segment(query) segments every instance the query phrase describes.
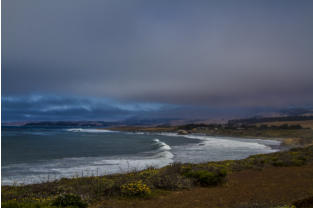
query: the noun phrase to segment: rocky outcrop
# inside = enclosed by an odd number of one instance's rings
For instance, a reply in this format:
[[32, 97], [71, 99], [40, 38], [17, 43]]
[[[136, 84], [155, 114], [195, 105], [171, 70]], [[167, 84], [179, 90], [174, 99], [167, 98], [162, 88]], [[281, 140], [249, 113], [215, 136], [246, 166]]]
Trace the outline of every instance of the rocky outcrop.
[[179, 130], [178, 129], [177, 134], [181, 135], [185, 135], [189, 133], [185, 130]]

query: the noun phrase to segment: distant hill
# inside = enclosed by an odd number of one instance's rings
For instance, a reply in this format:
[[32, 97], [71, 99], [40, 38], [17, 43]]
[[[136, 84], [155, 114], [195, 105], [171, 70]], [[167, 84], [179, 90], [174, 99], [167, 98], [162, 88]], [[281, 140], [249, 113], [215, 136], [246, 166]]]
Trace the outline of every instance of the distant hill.
[[145, 126], [150, 126], [162, 124], [168, 124], [176, 120], [174, 119], [146, 119], [133, 118], [122, 121], [111, 122], [103, 121], [46, 121], [30, 122], [26, 122], [20, 125], [25, 126], [43, 126], [56, 127], [60, 126], [77, 127], [101, 127], [120, 126], [125, 126], [123, 125], [132, 126], [138, 126], [136, 125]]
[[44, 126], [55, 127], [59, 126], [78, 127], [99, 127], [122, 126], [161, 126], [159, 125], [168, 126], [176, 126], [190, 124], [245, 124], [260, 123], [269, 122], [290, 121], [313, 120], [313, 108], [286, 108], [284, 109], [278, 110], [271, 112], [261, 112], [257, 113], [252, 117], [243, 118], [237, 117], [209, 117], [205, 119], [201, 118], [196, 119], [196, 118], [185, 119], [177, 118], [160, 118], [132, 117], [125, 120], [117, 121], [39, 121], [17, 122], [12, 122], [2, 123], [2, 126]]
[[313, 120], [313, 116], [287, 116], [283, 117], [255, 117], [243, 119], [230, 120], [229, 119], [228, 124], [234, 125], [235, 124], [251, 124], [268, 122], [272, 122], [287, 121], [300, 121], [309, 120]]
[[51, 127], [56, 126], [54, 127], [61, 126], [67, 126], [71, 127], [75, 126], [82, 127], [105, 127], [119, 124], [119, 122], [113, 122], [95, 121], [42, 121], [38, 122], [29, 122], [23, 125], [24, 126], [47, 126]]

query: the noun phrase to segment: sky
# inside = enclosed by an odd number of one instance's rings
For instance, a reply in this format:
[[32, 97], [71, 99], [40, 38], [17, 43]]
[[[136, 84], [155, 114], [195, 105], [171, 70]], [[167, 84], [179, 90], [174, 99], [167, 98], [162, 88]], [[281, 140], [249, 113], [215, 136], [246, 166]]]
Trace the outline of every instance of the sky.
[[134, 117], [156, 118], [161, 117], [184, 118], [207, 118], [221, 116], [245, 116], [284, 108], [313, 105], [313, 1], [309, 0], [239, 0], [235, 1], [225, 0], [170, 0], [87, 0], [2, 0], [2, 121], [49, 120], [117, 120]]

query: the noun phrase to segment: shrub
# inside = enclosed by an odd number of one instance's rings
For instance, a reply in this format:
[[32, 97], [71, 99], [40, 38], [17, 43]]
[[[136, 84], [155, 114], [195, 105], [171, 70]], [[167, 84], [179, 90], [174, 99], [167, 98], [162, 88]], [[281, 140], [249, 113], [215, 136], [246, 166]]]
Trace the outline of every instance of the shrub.
[[190, 188], [192, 185], [192, 181], [189, 179], [177, 173], [174, 173], [170, 174], [164, 174], [156, 176], [153, 178], [152, 179], [152, 183], [156, 188], [169, 190], [173, 190]]
[[307, 160], [308, 159], [304, 156], [297, 152], [286, 152], [288, 153], [283, 153], [278, 156], [272, 156], [267, 157], [269, 158], [270, 165], [271, 164], [274, 166], [301, 166], [306, 164]]
[[313, 207], [313, 196], [303, 199], [295, 201], [293, 204], [295, 207], [305, 208], [309, 208]]
[[292, 159], [291, 162], [292, 165], [297, 166], [301, 166], [306, 164], [306, 161], [301, 159]]
[[10, 200], [4, 201], [2, 199], [1, 206], [3, 208], [29, 208], [50, 207], [49, 202], [47, 201], [42, 201], [24, 200], [20, 200], [12, 199], [14, 200]]
[[217, 185], [223, 182], [227, 174], [227, 171], [224, 169], [219, 169], [221, 170], [212, 171], [202, 170], [190, 171], [186, 173], [185, 172], [185, 176], [192, 178], [194, 178], [200, 185], [205, 186], [210, 186]]
[[95, 194], [99, 196], [100, 195], [108, 195], [112, 193], [112, 189], [114, 185], [114, 181], [110, 179], [97, 177], [91, 188], [93, 189]]
[[120, 187], [121, 191], [122, 194], [126, 196], [146, 196], [151, 194], [151, 189], [145, 184], [140, 180], [140, 181], [124, 184]]
[[73, 207], [82, 208], [87, 207], [87, 203], [86, 203], [82, 200], [80, 196], [73, 194], [61, 194], [63, 195], [59, 195], [52, 203], [53, 206], [58, 207], [63, 207], [61, 208], [68, 207]]
[[184, 167], [182, 164], [178, 163], [174, 163], [164, 168], [159, 170], [158, 174], [153, 176], [149, 181], [154, 187], [162, 189], [171, 190], [181, 189], [190, 188], [192, 185], [192, 181], [184, 176], [181, 175], [182, 171]]
[[149, 179], [154, 176], [158, 174], [159, 170], [153, 168], [149, 168], [149, 169], [144, 170], [138, 173], [139, 177], [145, 179]]
[[281, 160], [274, 158], [273, 160], [272, 158], [271, 164], [274, 166], [283, 166], [287, 163], [285, 163]]

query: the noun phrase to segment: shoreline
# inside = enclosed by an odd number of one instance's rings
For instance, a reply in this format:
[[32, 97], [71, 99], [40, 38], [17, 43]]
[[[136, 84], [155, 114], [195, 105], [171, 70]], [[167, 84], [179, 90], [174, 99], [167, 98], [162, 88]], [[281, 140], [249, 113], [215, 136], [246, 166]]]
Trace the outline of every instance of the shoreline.
[[[194, 191], [203, 190], [209, 192], [214, 196], [216, 189], [220, 189], [225, 190], [226, 194], [230, 192], [237, 194], [234, 190], [241, 188], [246, 184], [251, 185], [247, 182], [256, 175], [261, 177], [265, 175], [269, 178], [274, 174], [282, 177], [275, 178], [276, 184], [292, 181], [294, 186], [299, 184], [297, 183], [304, 180], [308, 183], [300, 184], [306, 187], [309, 182], [313, 183], [313, 179], [304, 173], [300, 176], [297, 175], [303, 171], [313, 171], [313, 146], [302, 148], [293, 148], [287, 151], [281, 151], [273, 153], [253, 155], [241, 160], [233, 160], [217, 161], [193, 164], [191, 163], [169, 165], [158, 169], [150, 168], [140, 171], [135, 171], [123, 174], [115, 174], [102, 176], [86, 177], [81, 177], [70, 179], [65, 178], [57, 181], [44, 183], [18, 186], [2, 186], [2, 207], [11, 204], [19, 208], [23, 201], [29, 204], [38, 204], [38, 207], [48, 207], [59, 194], [66, 193], [76, 194], [82, 196], [82, 200], [91, 207], [102, 207], [108, 204], [112, 207], [118, 207], [121, 203], [124, 207], [134, 203], [141, 205], [148, 201], [157, 201], [163, 194], [172, 195], [177, 191], [181, 194], [192, 195], [187, 191]], [[124, 196], [120, 189], [121, 185], [127, 184], [127, 182], [144, 182], [153, 192], [147, 196], [132, 197]], [[220, 183], [207, 186], [200, 184], [195, 176], [188, 177], [189, 173], [198, 171], [205, 172], [226, 172], [228, 177], [222, 178]], [[287, 205], [292, 206], [296, 200], [313, 196], [313, 193], [303, 196], [297, 195], [297, 199], [290, 199], [290, 189], [280, 191], [280, 195], [285, 195], [286, 199], [280, 203], [273, 199], [268, 202], [261, 202], [266, 206], [280, 206]], [[255, 179], [252, 184], [259, 184], [266, 185], [273, 190], [280, 188], [275, 185], [268, 179]], [[236, 178], [241, 175], [240, 179], [236, 180], [242, 183], [231, 186], [232, 190], [226, 185], [233, 185], [231, 178]], [[226, 200], [234, 197], [226, 196], [220, 193], [220, 198], [226, 198], [224, 203], [217, 207], [222, 207], [228, 204]], [[24, 192], [31, 196], [37, 196], [38, 201], [30, 198], [25, 199]], [[177, 203], [158, 203], [164, 207], [177, 205]], [[295, 173], [296, 176], [286, 177], [285, 170], [289, 173]], [[164, 185], [163, 178], [172, 178], [169, 182]], [[262, 190], [257, 189], [253, 192], [260, 193], [261, 197]], [[99, 185], [104, 188], [98, 194]], [[247, 200], [247, 206], [255, 204]], [[18, 196], [22, 194], [23, 200]], [[186, 179], [182, 182], [180, 178]], [[162, 185], [158, 180], [162, 180]], [[197, 207], [195, 206], [189, 205], [189, 207]], [[190, 185], [191, 179], [193, 183]], [[91, 193], [94, 190], [95, 194]], [[235, 205], [227, 206], [234, 207]]]
[[[153, 134], [162, 136], [175, 137], [183, 137], [195, 139], [199, 140], [200, 142], [204, 142], [207, 140], [197, 138], [197, 136], [210, 137], [219, 138], [223, 140], [232, 140], [242, 142], [240, 139], [245, 139], [262, 140], [264, 139], [258, 138], [249, 137], [243, 138], [245, 137], [222, 136], [212, 136], [204, 134], [197, 134], [197, 133], [181, 135], [174, 132], [140, 132], [146, 134]], [[32, 177], [32, 180], [24, 180], [23, 182], [15, 181], [11, 183], [7, 183], [1, 182], [1, 184], [6, 186], [23, 185], [29, 185], [45, 183], [50, 182], [57, 181], [63, 178], [72, 179], [79, 177], [81, 172], [78, 172], [79, 174], [71, 176], [67, 176], [53, 177], [57, 175], [50, 174], [42, 175], [38, 177]], [[261, 154], [268, 154], [285, 151], [290, 149], [290, 147], [283, 146], [281, 141], [275, 139], [269, 138], [265, 141], [270, 141], [281, 142], [278, 144], [263, 144], [256, 141], [252, 141], [254, 143], [268, 147], [271, 149], [271, 152], [258, 153]], [[185, 163], [198, 164], [209, 163], [220, 162], [230, 160], [243, 160], [257, 154], [250, 154], [245, 157], [241, 158], [226, 159], [216, 160], [208, 160], [201, 162], [184, 162], [174, 161], [166, 165], [156, 168], [163, 168], [171, 164], [180, 163]], [[151, 166], [146, 166], [145, 168], [131, 167], [124, 171], [122, 170], [114, 172], [109, 172], [103, 175], [111, 175], [127, 173], [133, 170], [141, 171], [146, 169]], [[87, 171], [91, 173], [89, 175], [86, 171], [85, 175], [80, 176], [82, 177], [90, 177], [94, 176], [94, 171], [98, 171], [99, 167], [98, 169]], [[38, 183], [33, 179], [41, 179]], [[138, 132], [131, 132], [136, 134]], [[102, 175], [95, 175], [98, 176], [104, 176]], [[170, 133], [172, 135], [166, 135]], [[82, 170], [83, 172], [88, 170]], [[250, 142], [248, 141], [242, 141], [245, 142]]]
[[[267, 145], [273, 149], [279, 149], [279, 151], [285, 151], [293, 148], [309, 146], [310, 144], [303, 146], [299, 145], [295, 145], [296, 139], [289, 138], [287, 137], [283, 138], [275, 137], [256, 136], [250, 135], [252, 136], [244, 135], [240, 136], [228, 135], [213, 135], [200, 132], [197, 132], [185, 134], [179, 134], [178, 132], [172, 131], [164, 132], [152, 131], [148, 131], [144, 129], [143, 130], [139, 130], [125, 131], [123, 127], [120, 131], [119, 129], [115, 127], [116, 128], [99, 128], [99, 130], [105, 130], [116, 131], [132, 133], [137, 134], [142, 133], [155, 134], [159, 134], [161, 135], [165, 133], [166, 134], [171, 134], [179, 136], [189, 135], [190, 136], [194, 135], [197, 136], [202, 136], [213, 137], [224, 138], [243, 139], [264, 140], [268, 140], [277, 141], [281, 143], [278, 145]], [[290, 141], [287, 143], [285, 142]]]
[[303, 147], [313, 145], [313, 129], [309, 128], [303, 128], [294, 130], [282, 129], [273, 129], [269, 127], [265, 129], [255, 126], [257, 127], [243, 129], [233, 128], [207, 128], [211, 125], [205, 125], [204, 127], [192, 128], [187, 127], [190, 126], [194, 126], [194, 124], [189, 124], [181, 126], [166, 126], [158, 127], [152, 126], [148, 127], [132, 126], [122, 126], [106, 128], [107, 130], [124, 131], [132, 132], [134, 133], [139, 132], [156, 133], [160, 132], [182, 134], [180, 135], [191, 134], [203, 134], [207, 136], [216, 137], [222, 137], [247, 138], [267, 140], [274, 140], [281, 141], [282, 146], [288, 149], [292, 148]]
[[[313, 147], [312, 143], [313, 139], [312, 129], [265, 129], [253, 128], [244, 130], [232, 129], [214, 129], [206, 128], [190, 129], [186, 128], [187, 133], [201, 136], [212, 137], [241, 138], [246, 141], [250, 138], [264, 141], [271, 140], [280, 141], [279, 151], [265, 154], [251, 155], [245, 158], [237, 160], [209, 161], [202, 163], [175, 163], [159, 168], [150, 168], [141, 170], [97, 176], [69, 178], [64, 178], [50, 182], [17, 186], [2, 186], [2, 207], [53, 207], [55, 200], [67, 194], [72, 195], [90, 207], [148, 207], [152, 205], [159, 207], [280, 207], [308, 206], [313, 207], [313, 188], [308, 186], [313, 184]], [[173, 133], [177, 134], [181, 127], [152, 128], [124, 127], [117, 131], [140, 132], [145, 132], [149, 134], [154, 134], [158, 132]], [[147, 188], [146, 193], [139, 195], [122, 191], [128, 185], [138, 185], [138, 188]], [[271, 149], [278, 147], [269, 144]], [[117, 130], [116, 126], [113, 130]]]
[[[284, 145], [284, 141], [287, 139], [281, 138], [269, 138], [271, 137], [266, 138], [249, 136], [243, 137], [235, 136], [217, 135], [209, 135], [200, 133], [184, 134], [179, 134], [175, 132], [139, 132], [142, 133], [150, 133], [159, 134], [161, 135], [165, 133], [174, 134], [177, 136], [183, 136], [181, 137], [187, 136], [191, 136], [189, 137], [195, 136], [199, 136], [212, 137], [224, 139], [228, 140], [231, 139], [237, 140], [244, 139], [260, 140], [269, 141], [274, 141], [279, 142], [279, 145], [267, 144], [264, 146], [267, 146], [274, 150], [279, 150], [278, 152], [282, 151], [286, 151], [296, 147]], [[257, 143], [259, 144], [260, 143], [256, 142]], [[263, 145], [265, 144], [260, 144], [262, 145]], [[132, 132], [135, 133], [137, 132]]]
[[[298, 148], [288, 147], [288, 149], [275, 149], [275, 147], [277, 147], [281, 148], [281, 145], [266, 145], [269, 147], [274, 150], [279, 150], [273, 152], [257, 154], [252, 154], [244, 158], [238, 159], [217, 160], [215, 161], [208, 161], [196, 163], [189, 162], [185, 163], [179, 162], [173, 162], [167, 165], [158, 168], [154, 168], [149, 166], [145, 168], [141, 169], [132, 169], [122, 172], [118, 172], [110, 173], [102, 175], [94, 176], [95, 175], [78, 176], [66, 177], [62, 177], [57, 179], [53, 179], [36, 183], [23, 183], [7, 184], [3, 184], [1, 181], [1, 186], [10, 187], [30, 186], [31, 185], [45, 184], [50, 183], [57, 182], [63, 179], [72, 180], [70, 179], [85, 178], [100, 177], [109, 176], [120, 175], [124, 175], [128, 173], [139, 172], [146, 170], [153, 169], [163, 169], [174, 164], [187, 164], [194, 165], [209, 164], [213, 164], [217, 163], [217, 164], [230, 161], [243, 161], [248, 159], [254, 156], [265, 155], [263, 156], [270, 155], [276, 153], [280, 153], [287, 152], [293, 149], [299, 149], [299, 146]], [[305, 147], [300, 147], [300, 149], [307, 148]], [[312, 147], [313, 150], [313, 146], [309, 146], [307, 147]], [[237, 138], [235, 137], [229, 137], [232, 138]], [[267, 140], [271, 140], [273, 139], [269, 139]], [[258, 139], [261, 140], [263, 139]]]

